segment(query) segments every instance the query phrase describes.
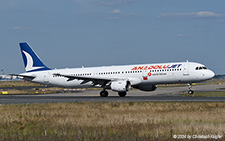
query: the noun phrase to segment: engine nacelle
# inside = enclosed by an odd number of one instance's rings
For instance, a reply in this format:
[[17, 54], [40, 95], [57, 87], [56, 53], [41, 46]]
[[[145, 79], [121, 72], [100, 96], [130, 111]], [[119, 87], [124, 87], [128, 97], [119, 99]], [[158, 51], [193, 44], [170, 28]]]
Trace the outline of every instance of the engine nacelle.
[[116, 80], [118, 81], [113, 81], [111, 84], [111, 88], [113, 91], [120, 92], [125, 92], [129, 90], [131, 86], [130, 82], [126, 80]]
[[158, 88], [156, 87], [158, 86], [154, 85], [142, 84], [135, 87], [136, 88], [137, 88], [142, 91], [154, 91]]

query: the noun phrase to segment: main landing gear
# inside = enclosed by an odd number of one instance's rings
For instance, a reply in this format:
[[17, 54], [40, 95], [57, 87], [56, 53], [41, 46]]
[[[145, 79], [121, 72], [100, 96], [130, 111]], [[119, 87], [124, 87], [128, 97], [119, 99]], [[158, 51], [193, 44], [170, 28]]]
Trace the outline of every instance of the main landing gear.
[[107, 97], [108, 96], [108, 92], [104, 90], [100, 92], [100, 96], [103, 97]]
[[118, 92], [118, 95], [121, 97], [125, 97], [127, 93], [125, 92]]
[[188, 94], [192, 95], [193, 93], [194, 95], [194, 91], [192, 89], [192, 84], [190, 83], [189, 82], [188, 87], [189, 89]]
[[107, 97], [109, 93], [106, 91], [106, 84], [104, 84], [103, 89], [100, 93], [100, 96], [103, 97]]
[[[100, 96], [103, 97], [107, 97], [109, 93], [105, 90], [104, 90], [100, 92]], [[127, 93], [125, 92], [118, 92], [118, 95], [121, 97], [125, 97]]]

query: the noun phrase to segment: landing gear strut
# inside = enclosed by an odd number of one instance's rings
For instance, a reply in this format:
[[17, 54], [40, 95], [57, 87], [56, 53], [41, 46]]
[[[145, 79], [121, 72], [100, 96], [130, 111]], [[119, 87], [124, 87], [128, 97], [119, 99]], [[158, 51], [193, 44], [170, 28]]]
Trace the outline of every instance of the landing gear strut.
[[107, 97], [108, 96], [108, 92], [104, 90], [100, 92], [100, 96], [103, 97]]
[[193, 93], [194, 95], [194, 91], [192, 89], [192, 84], [190, 83], [189, 82], [188, 87], [189, 89], [188, 94], [192, 95]]

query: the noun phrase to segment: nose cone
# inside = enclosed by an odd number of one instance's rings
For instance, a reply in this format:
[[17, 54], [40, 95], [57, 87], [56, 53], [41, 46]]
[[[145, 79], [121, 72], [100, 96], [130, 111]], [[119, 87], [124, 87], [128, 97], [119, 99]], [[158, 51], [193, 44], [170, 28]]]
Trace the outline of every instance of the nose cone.
[[214, 77], [215, 75], [216, 74], [212, 71], [210, 69], [207, 73], [208, 80], [209, 79], [210, 79]]

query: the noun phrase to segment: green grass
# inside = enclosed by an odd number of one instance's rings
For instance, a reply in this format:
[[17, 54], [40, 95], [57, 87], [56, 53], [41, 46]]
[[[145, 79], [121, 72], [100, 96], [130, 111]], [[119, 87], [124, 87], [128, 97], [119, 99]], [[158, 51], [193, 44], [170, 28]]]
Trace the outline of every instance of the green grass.
[[225, 114], [225, 102], [144, 102], [116, 102], [106, 103], [102, 102], [92, 103], [86, 102], [84, 103], [62, 103], [36, 104], [14, 105], [0, 105], [0, 140], [110, 140], [136, 140], [173, 140], [172, 135], [220, 135], [225, 136], [225, 124], [224, 120]]

